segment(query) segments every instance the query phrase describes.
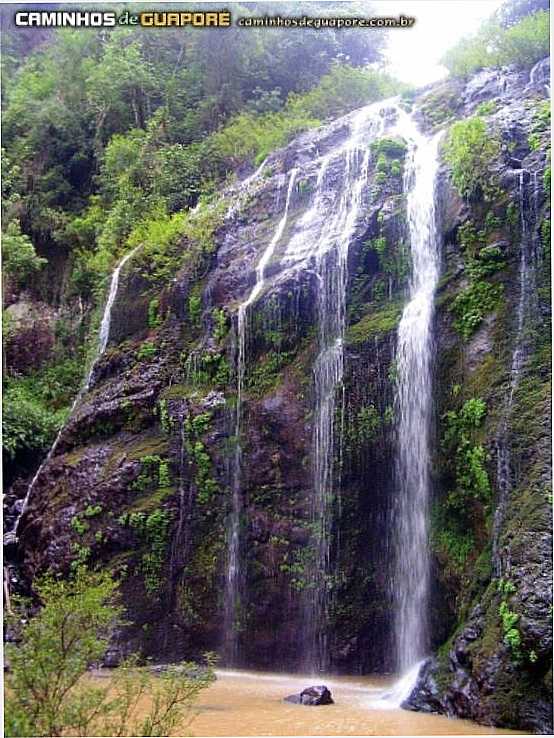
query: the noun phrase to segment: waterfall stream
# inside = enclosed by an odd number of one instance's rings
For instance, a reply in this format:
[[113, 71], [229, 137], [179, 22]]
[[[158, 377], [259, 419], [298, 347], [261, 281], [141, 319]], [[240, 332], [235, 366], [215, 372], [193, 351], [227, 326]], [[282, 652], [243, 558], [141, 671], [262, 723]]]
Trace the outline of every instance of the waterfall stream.
[[404, 190], [407, 194], [407, 220], [412, 266], [408, 301], [404, 308], [398, 328], [396, 355], [396, 390], [397, 442], [395, 470], [396, 490], [395, 508], [393, 514], [393, 550], [394, 558], [390, 583], [394, 610], [394, 644], [396, 669], [400, 677], [394, 686], [371, 701], [374, 708], [397, 708], [409, 697], [416, 683], [422, 662], [430, 647], [428, 623], [430, 584], [429, 514], [431, 483], [432, 416], [433, 412], [432, 387], [434, 297], [440, 273], [439, 233], [436, 203], [436, 189], [439, 160], [438, 150], [442, 131], [430, 138], [423, 136], [409, 116], [399, 110], [397, 133], [409, 142], [409, 150], [404, 171]]
[[[365, 107], [353, 117], [349, 137], [342, 148], [326, 156], [318, 174], [313, 204], [302, 220], [303, 227], [311, 234], [315, 248], [313, 269], [318, 279], [317, 313], [318, 317], [318, 353], [314, 366], [313, 475], [311, 522], [315, 543], [307, 577], [308, 582], [304, 607], [304, 660], [306, 668], [315, 671], [325, 670], [328, 656], [326, 632], [330, 594], [329, 587], [331, 534], [334, 506], [338, 499], [338, 482], [335, 478], [335, 455], [338, 437], [335, 417], [336, 401], [344, 375], [344, 337], [346, 321], [346, 299], [348, 251], [362, 212], [364, 188], [367, 184], [370, 152], [369, 144], [384, 128], [383, 104]], [[291, 252], [304, 242], [301, 233], [296, 243], [292, 241], [289, 248]]]
[[532, 324], [538, 312], [536, 282], [536, 271], [537, 253], [540, 241], [538, 225], [539, 217], [539, 205], [538, 201], [540, 188], [537, 172], [532, 175], [524, 170], [516, 171], [520, 216], [520, 253], [518, 283], [519, 292], [515, 320], [515, 337], [512, 350], [510, 371], [509, 388], [504, 406], [500, 428], [496, 441], [497, 461], [496, 465], [498, 494], [493, 522], [492, 547], [492, 563], [494, 572], [497, 577], [502, 577], [502, 564], [499, 546], [499, 540], [509, 495], [513, 485], [509, 428], [515, 393], [519, 384], [521, 374], [530, 351]]
[[246, 301], [239, 306], [237, 321], [238, 354], [237, 365], [237, 391], [235, 421], [235, 451], [233, 471], [231, 513], [228, 520], [227, 536], [228, 544], [228, 555], [226, 585], [224, 595], [224, 628], [225, 636], [224, 651], [226, 663], [231, 665], [237, 662], [238, 650], [238, 638], [237, 617], [240, 604], [240, 596], [242, 572], [240, 551], [241, 545], [241, 521], [242, 505], [241, 478], [242, 450], [241, 441], [242, 419], [242, 397], [244, 388], [248, 308], [258, 299], [264, 288], [267, 267], [282, 236], [286, 225], [291, 198], [297, 173], [296, 168], [290, 171], [284, 211], [271, 240], [264, 252], [256, 268], [256, 281]]
[[17, 542], [17, 533], [20, 522], [27, 509], [35, 485], [43, 470], [50, 460], [55, 452], [65, 428], [83, 394], [89, 390], [96, 364], [106, 349], [109, 337], [112, 309], [117, 295], [121, 270], [128, 260], [132, 257], [139, 247], [138, 246], [122, 258], [112, 274], [108, 296], [104, 310], [100, 328], [96, 354], [91, 364], [91, 368], [86, 377], [82, 387], [77, 394], [71, 406], [67, 419], [56, 435], [55, 439], [45, 458], [38, 468], [27, 489], [21, 509], [16, 519], [12, 530], [4, 536], [4, 545], [9, 545]]
[[407, 216], [412, 262], [409, 301], [404, 309], [399, 326], [396, 357], [397, 369], [397, 393], [396, 400], [398, 423], [396, 468], [397, 494], [395, 516], [395, 557], [393, 582], [395, 607], [395, 640], [397, 669], [402, 675], [425, 656], [429, 646], [428, 621], [430, 576], [429, 529], [432, 398], [432, 362], [433, 348], [432, 325], [435, 292], [439, 276], [440, 262], [435, 193], [440, 133], [429, 140], [418, 134], [410, 119], [405, 118], [409, 128], [404, 134], [411, 144], [405, 171], [405, 190], [407, 194]]

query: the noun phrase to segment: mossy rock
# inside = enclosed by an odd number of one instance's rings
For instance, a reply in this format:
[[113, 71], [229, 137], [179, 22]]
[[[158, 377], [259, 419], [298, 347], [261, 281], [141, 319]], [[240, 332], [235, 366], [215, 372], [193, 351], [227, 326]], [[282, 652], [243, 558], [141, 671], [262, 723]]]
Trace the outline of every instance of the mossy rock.
[[150, 435], [136, 440], [131, 444], [127, 445], [122, 449], [129, 458], [135, 460], [140, 460], [146, 456], [153, 456], [157, 455], [162, 456], [166, 455], [168, 450], [168, 443], [166, 438], [160, 435]]
[[348, 328], [346, 338], [348, 344], [362, 344], [373, 338], [387, 334], [395, 330], [399, 322], [401, 315], [401, 309], [399, 305], [393, 305], [377, 312], [366, 315], [359, 321]]
[[124, 510], [130, 513], [141, 512], [148, 513], [160, 508], [163, 502], [178, 491], [176, 487], [162, 487], [164, 488], [159, 488], [151, 494], [143, 495]]

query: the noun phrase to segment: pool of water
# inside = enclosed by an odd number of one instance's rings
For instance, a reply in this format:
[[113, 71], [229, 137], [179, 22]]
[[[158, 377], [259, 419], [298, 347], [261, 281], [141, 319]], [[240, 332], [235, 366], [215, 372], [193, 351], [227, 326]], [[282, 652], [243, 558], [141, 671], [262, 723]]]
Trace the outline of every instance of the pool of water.
[[[457, 735], [516, 734], [512, 731], [494, 729], [467, 721], [408, 711], [396, 708], [384, 708], [381, 698], [391, 684], [390, 679], [367, 677], [320, 677], [226, 670], [217, 670], [217, 682], [203, 693], [197, 703], [198, 711], [191, 727], [194, 736], [290, 736]], [[283, 702], [283, 698], [313, 684], [326, 684], [332, 692], [335, 705], [311, 707]]]

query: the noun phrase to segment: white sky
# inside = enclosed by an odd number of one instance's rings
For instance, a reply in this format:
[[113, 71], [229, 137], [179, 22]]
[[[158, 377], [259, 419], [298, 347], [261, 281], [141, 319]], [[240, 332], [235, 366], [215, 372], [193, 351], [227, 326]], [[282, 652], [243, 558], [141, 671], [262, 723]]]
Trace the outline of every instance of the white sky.
[[446, 74], [446, 70], [439, 64], [439, 60], [447, 49], [453, 46], [460, 37], [476, 31], [481, 22], [489, 16], [502, 4], [503, 0], [377, 0], [374, 4], [376, 15], [409, 16], [416, 18], [416, 24], [410, 29], [391, 29], [388, 33], [388, 50], [387, 54], [391, 67], [391, 72], [403, 81], [420, 86], [435, 81]]

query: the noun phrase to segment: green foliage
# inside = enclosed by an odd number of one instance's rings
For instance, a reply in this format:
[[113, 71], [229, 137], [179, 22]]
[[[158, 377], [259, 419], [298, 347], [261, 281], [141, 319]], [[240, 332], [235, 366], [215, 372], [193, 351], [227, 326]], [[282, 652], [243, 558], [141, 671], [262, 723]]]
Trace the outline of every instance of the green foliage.
[[217, 342], [221, 341], [225, 338], [227, 334], [229, 329], [228, 322], [226, 314], [224, 310], [220, 308], [214, 308], [212, 312], [212, 316], [214, 323], [215, 327], [214, 332], [214, 337]]
[[541, 142], [541, 138], [540, 134], [536, 132], [532, 132], [528, 137], [528, 145], [531, 150], [536, 150], [540, 148]]
[[501, 578], [497, 583], [497, 588], [499, 592], [507, 596], [508, 596], [516, 592], [516, 588], [514, 584], [509, 580], [505, 580]]
[[44, 453], [51, 446], [58, 431], [62, 426], [67, 414], [65, 409], [54, 411], [48, 408], [45, 402], [32, 391], [27, 382], [9, 382], [4, 393], [2, 423], [3, 447], [9, 458], [14, 459], [17, 455], [25, 452]]
[[374, 405], [372, 403], [371, 405], [361, 408], [358, 413], [356, 426], [360, 439], [366, 442], [373, 439], [381, 424], [380, 416]]
[[169, 470], [169, 466], [167, 461], [161, 461], [159, 467], [159, 479], [158, 483], [160, 488], [169, 488], [171, 485], [171, 479]]
[[498, 187], [490, 165], [500, 157], [500, 143], [496, 136], [490, 134], [483, 119], [477, 116], [464, 120], [458, 121], [451, 126], [449, 133], [444, 144], [444, 152], [445, 158], [451, 168], [453, 182], [462, 196], [467, 199], [479, 199], [482, 195], [486, 200], [494, 198], [498, 191]]
[[15, 220], [7, 225], [6, 231], [2, 236], [2, 264], [4, 273], [15, 286], [22, 287], [32, 274], [41, 270], [48, 261], [37, 255], [34, 247], [29, 237], [21, 232], [20, 226]]
[[250, 393], [254, 396], [260, 397], [268, 393], [279, 383], [282, 378], [282, 369], [291, 362], [293, 356], [292, 352], [270, 351], [260, 357], [247, 377], [246, 385]]
[[88, 518], [94, 517], [102, 513], [103, 509], [102, 505], [98, 504], [96, 505], [88, 505], [85, 509], [83, 514]]
[[375, 440], [385, 420], [380, 414], [378, 410], [373, 403], [360, 408], [354, 417], [350, 418], [345, 429], [345, 438], [353, 449], [358, 450], [368, 444]]
[[223, 353], [213, 352], [205, 352], [199, 357], [192, 356], [185, 354], [182, 355], [185, 361], [188, 378], [192, 385], [203, 387], [207, 386], [222, 387], [228, 385], [231, 370], [227, 360]]
[[490, 115], [496, 111], [497, 105], [496, 101], [492, 100], [484, 101], [479, 104], [474, 112], [478, 116], [485, 116]]
[[521, 646], [521, 635], [519, 630], [516, 626], [519, 620], [519, 615], [510, 609], [507, 601], [503, 600], [500, 604], [499, 609], [499, 614], [501, 618], [504, 640], [511, 650], [513, 659], [518, 663], [522, 657]]
[[542, 10], [522, 18], [519, 22], [507, 28], [494, 21], [486, 22], [477, 34], [462, 39], [443, 57], [442, 62], [454, 76], [465, 77], [483, 68], [503, 66], [513, 64], [522, 68], [528, 68], [549, 54], [549, 11]]
[[80, 535], [82, 535], [89, 530], [89, 525], [86, 521], [82, 521], [79, 516], [74, 516], [71, 521], [71, 526], [74, 531]]
[[[89, 573], [80, 567], [73, 580], [65, 581], [46, 576], [34, 581], [35, 590], [41, 602], [41, 609], [29, 619], [28, 603], [15, 599], [11, 627], [18, 631], [18, 644], [8, 644], [5, 651], [11, 666], [6, 676], [5, 719], [5, 735], [10, 736], [110, 735], [114, 736], [129, 735], [152, 736], [174, 734], [178, 725], [182, 734], [194, 717], [193, 704], [200, 691], [208, 687], [215, 679], [213, 668], [215, 661], [211, 654], [206, 654], [207, 668], [198, 668], [194, 663], [170, 667], [158, 677], [152, 677], [148, 670], [138, 668], [138, 658], [132, 655], [117, 669], [102, 687], [85, 678], [87, 670], [101, 659], [106, 650], [111, 632], [121, 624], [122, 609], [115, 602], [116, 585], [107, 573]], [[138, 706], [143, 703], [150, 705], [146, 713]]]
[[159, 298], [154, 298], [149, 301], [148, 308], [148, 328], [154, 329], [158, 327], [161, 323], [161, 317], [159, 313]]
[[551, 119], [550, 102], [546, 101], [538, 105], [535, 115], [532, 130], [528, 137], [528, 143], [531, 150], [538, 150], [541, 146], [550, 147], [550, 123]]
[[137, 352], [137, 358], [140, 360], [148, 360], [152, 358], [157, 355], [157, 350], [156, 346], [153, 342], [149, 341], [144, 341], [139, 348]]
[[434, 536], [432, 541], [434, 550], [438, 553], [439, 557], [445, 558], [454, 572], [459, 575], [463, 570], [465, 565], [475, 546], [475, 542], [472, 533], [469, 531], [462, 532], [445, 527], [443, 522], [441, 527]]
[[202, 505], [207, 505], [219, 490], [219, 486], [213, 475], [213, 464], [202, 440], [202, 436], [207, 432], [212, 418], [211, 414], [206, 412], [194, 416], [190, 416], [185, 420], [186, 442], [186, 449], [190, 459], [194, 465], [194, 484], [196, 488], [196, 499]]
[[171, 479], [168, 462], [157, 455], [146, 455], [141, 458], [141, 471], [139, 475], [132, 484], [132, 489], [140, 493], [151, 490], [154, 488], [162, 489], [171, 487]]
[[190, 294], [188, 300], [188, 312], [190, 321], [194, 328], [200, 328], [201, 321], [202, 307], [202, 299], [201, 294], [195, 291]]
[[461, 225], [458, 231], [458, 239], [464, 255], [465, 269], [470, 281], [468, 285], [457, 294], [449, 309], [456, 315], [454, 326], [464, 339], [469, 339], [481, 324], [486, 314], [497, 307], [503, 294], [503, 286], [486, 281], [488, 277], [503, 269], [506, 265], [502, 251], [496, 246], [492, 244], [486, 245], [487, 234], [494, 231], [499, 225], [498, 219], [489, 210], [485, 220], [485, 229], [479, 232], [475, 230], [473, 223], [469, 221]]
[[443, 418], [444, 426], [442, 445], [445, 455], [453, 466], [456, 488], [448, 494], [447, 503], [452, 509], [466, 510], [468, 499], [474, 499], [486, 505], [490, 502], [491, 489], [486, 466], [488, 455], [485, 449], [477, 440], [478, 433], [483, 424], [487, 411], [486, 403], [481, 398], [471, 398], [465, 402], [459, 411], [448, 411]]
[[164, 587], [164, 583], [161, 578], [161, 574], [165, 560], [169, 537], [169, 530], [171, 519], [170, 513], [164, 510], [157, 509], [148, 515], [142, 512], [136, 512], [131, 514], [128, 521], [131, 528], [135, 530], [148, 549], [142, 554], [141, 565], [141, 571], [144, 577], [145, 587], [148, 594], [154, 596], [160, 593]]
[[371, 102], [386, 98], [403, 91], [407, 88], [392, 77], [376, 70], [364, 69], [356, 69], [351, 66], [336, 64], [329, 73], [322, 77], [318, 85], [309, 92], [301, 96], [293, 95], [289, 98], [288, 106], [293, 114], [309, 116], [323, 120], [334, 118]]
[[551, 223], [550, 219], [546, 218], [541, 222], [541, 239], [543, 246], [546, 251], [550, 249], [551, 241]]
[[172, 425], [172, 421], [170, 415], [169, 415], [167, 399], [161, 399], [158, 403], [158, 407], [160, 420], [160, 424], [164, 432], [169, 435], [171, 433]]
[[88, 667], [101, 658], [107, 647], [110, 630], [120, 619], [121, 609], [113, 603], [116, 587], [108, 572], [91, 574], [79, 568], [73, 581], [56, 580], [50, 575], [34, 581], [34, 589], [42, 605], [39, 613], [27, 620], [26, 603], [20, 600], [14, 604], [20, 620], [14, 617], [14, 625], [19, 632], [19, 643], [6, 645], [6, 654], [11, 668], [6, 676], [6, 734], [10, 736], [60, 736], [72, 729], [84, 736], [96, 709], [102, 700], [99, 692], [89, 686], [85, 688], [81, 680]]
[[503, 290], [501, 285], [493, 285], [482, 280], [473, 282], [455, 297], [451, 309], [456, 316], [455, 327], [462, 337], [467, 340], [479, 326], [486, 314], [497, 307]]
[[404, 159], [407, 149], [407, 145], [403, 139], [395, 138], [382, 138], [371, 142], [370, 147], [373, 156], [378, 157], [382, 155], [387, 158], [394, 159]]

